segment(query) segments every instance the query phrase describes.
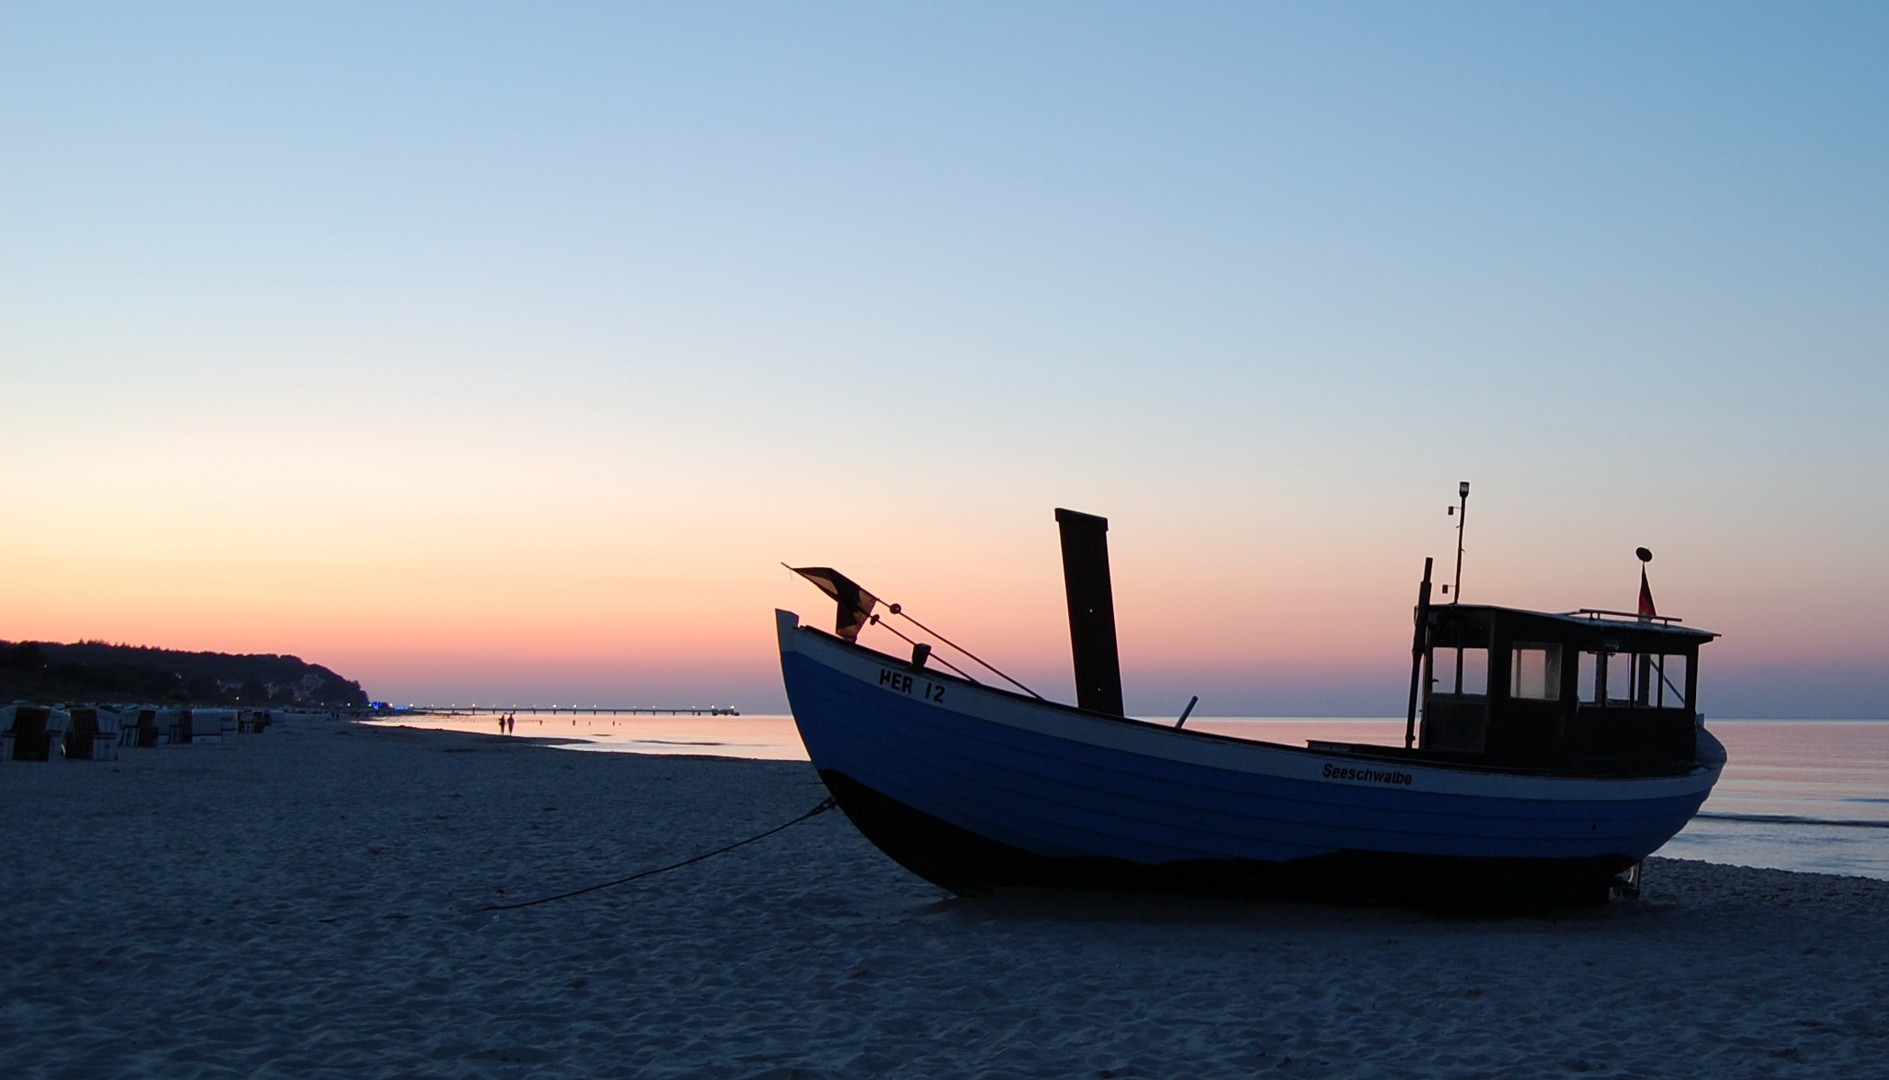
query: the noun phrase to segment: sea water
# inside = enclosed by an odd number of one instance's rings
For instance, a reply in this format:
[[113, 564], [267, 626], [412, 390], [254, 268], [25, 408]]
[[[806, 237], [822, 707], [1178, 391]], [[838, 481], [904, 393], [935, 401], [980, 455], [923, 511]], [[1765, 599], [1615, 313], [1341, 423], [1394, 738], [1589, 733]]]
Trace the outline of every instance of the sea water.
[[1726, 747], [1729, 761], [1721, 779], [1699, 815], [1661, 851], [1663, 855], [1728, 863], [1889, 879], [1889, 721], [1719, 721], [1707, 725]]
[[[1889, 879], [1889, 721], [1734, 720], [1709, 722], [1708, 727], [1728, 749], [1726, 772], [1698, 816], [1660, 851], [1661, 855], [1740, 865]], [[568, 749], [804, 761], [808, 758], [790, 716], [629, 715], [520, 713], [511, 734], [546, 739]], [[1188, 728], [1295, 746], [1313, 740], [1403, 745], [1404, 719], [1248, 718], [1205, 717], [1189, 719]], [[499, 734], [498, 718], [488, 714], [401, 718], [387, 723]]]

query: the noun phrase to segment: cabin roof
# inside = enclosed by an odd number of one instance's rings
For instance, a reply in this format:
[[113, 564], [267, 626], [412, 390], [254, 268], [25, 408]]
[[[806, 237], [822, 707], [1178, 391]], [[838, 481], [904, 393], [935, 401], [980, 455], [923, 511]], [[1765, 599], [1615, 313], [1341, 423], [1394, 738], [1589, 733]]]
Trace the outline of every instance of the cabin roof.
[[1502, 626], [1506, 638], [1515, 639], [1534, 633], [1547, 640], [1575, 643], [1620, 642], [1620, 647], [1631, 649], [1663, 643], [1674, 649], [1693, 648], [1720, 635], [1714, 632], [1677, 625], [1677, 620], [1664, 617], [1643, 618], [1629, 613], [1584, 609], [1573, 612], [1550, 613], [1490, 605], [1442, 604], [1430, 607], [1431, 619], [1436, 626]]

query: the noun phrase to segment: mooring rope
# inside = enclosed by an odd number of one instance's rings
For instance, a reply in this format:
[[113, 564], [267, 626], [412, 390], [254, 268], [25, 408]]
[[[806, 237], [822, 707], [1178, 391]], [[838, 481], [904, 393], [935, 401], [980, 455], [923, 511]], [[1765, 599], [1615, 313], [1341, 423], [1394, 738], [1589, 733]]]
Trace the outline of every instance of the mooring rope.
[[[944, 658], [934, 652], [929, 654], [929, 659], [935, 660], [941, 665], [970, 682], [982, 686], [981, 682]], [[869, 617], [870, 624], [878, 626], [893, 634], [916, 648], [920, 643], [900, 632], [875, 614]]]
[[819, 804], [796, 818], [752, 836], [672, 864], [636, 873], [617, 879], [550, 896], [512, 904], [490, 905], [476, 909], [474, 913], [514, 910], [574, 897], [624, 884], [691, 865], [758, 841], [833, 809], [836, 805], [835, 799], [828, 797]]
[[1039, 700], [1044, 700], [1041, 695], [984, 660], [904, 612], [900, 604], [894, 603], [889, 605], [889, 609], [892, 614], [900, 616], [968, 658]]

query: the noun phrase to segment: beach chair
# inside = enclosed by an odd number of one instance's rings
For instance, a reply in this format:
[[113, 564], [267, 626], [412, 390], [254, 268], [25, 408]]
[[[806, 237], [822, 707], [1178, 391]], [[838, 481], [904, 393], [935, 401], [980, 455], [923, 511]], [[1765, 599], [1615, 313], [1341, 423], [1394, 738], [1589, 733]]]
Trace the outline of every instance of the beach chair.
[[189, 741], [205, 743], [222, 743], [225, 730], [233, 730], [235, 723], [234, 713], [230, 710], [220, 709], [198, 709], [191, 711], [191, 715], [187, 723], [191, 730]]
[[92, 747], [92, 760], [99, 761], [117, 760], [124, 715], [118, 709], [102, 706], [97, 708], [96, 726]]
[[157, 709], [149, 706], [131, 706], [122, 715], [119, 731], [119, 746], [124, 747], [150, 747], [156, 745], [159, 733], [156, 722]]
[[55, 754], [63, 760], [66, 756], [66, 738], [71, 726], [72, 720], [70, 712], [64, 707], [55, 706], [50, 709], [46, 729], [46, 757], [42, 760], [51, 760]]
[[[69, 722], [62, 741], [62, 754], [68, 760], [99, 760], [100, 726], [100, 710], [93, 706], [72, 706], [67, 709]], [[110, 740], [114, 750], [116, 739], [115, 732]]]
[[158, 710], [156, 724], [159, 731], [158, 745], [170, 744], [175, 745], [189, 743], [192, 739], [192, 709], [177, 707]]
[[54, 710], [48, 707], [19, 702], [4, 709], [4, 728], [0, 730], [0, 761], [49, 761], [51, 743], [48, 734], [48, 726]]
[[8, 762], [14, 760], [15, 744], [15, 720], [18, 707], [22, 703], [16, 703], [0, 708], [0, 762]]
[[116, 759], [123, 719], [122, 715], [115, 707], [95, 706], [69, 706], [71, 721], [64, 739], [64, 756], [70, 760], [108, 761]]

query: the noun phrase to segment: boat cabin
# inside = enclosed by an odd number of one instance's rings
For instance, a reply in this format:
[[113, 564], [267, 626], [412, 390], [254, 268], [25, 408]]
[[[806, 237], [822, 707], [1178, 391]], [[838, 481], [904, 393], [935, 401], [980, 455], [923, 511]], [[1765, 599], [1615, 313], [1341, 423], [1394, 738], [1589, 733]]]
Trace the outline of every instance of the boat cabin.
[[1509, 767], [1607, 774], [1655, 773], [1696, 759], [1697, 650], [1718, 635], [1677, 625], [1678, 619], [1593, 610], [1554, 614], [1482, 605], [1427, 605], [1418, 750]]

